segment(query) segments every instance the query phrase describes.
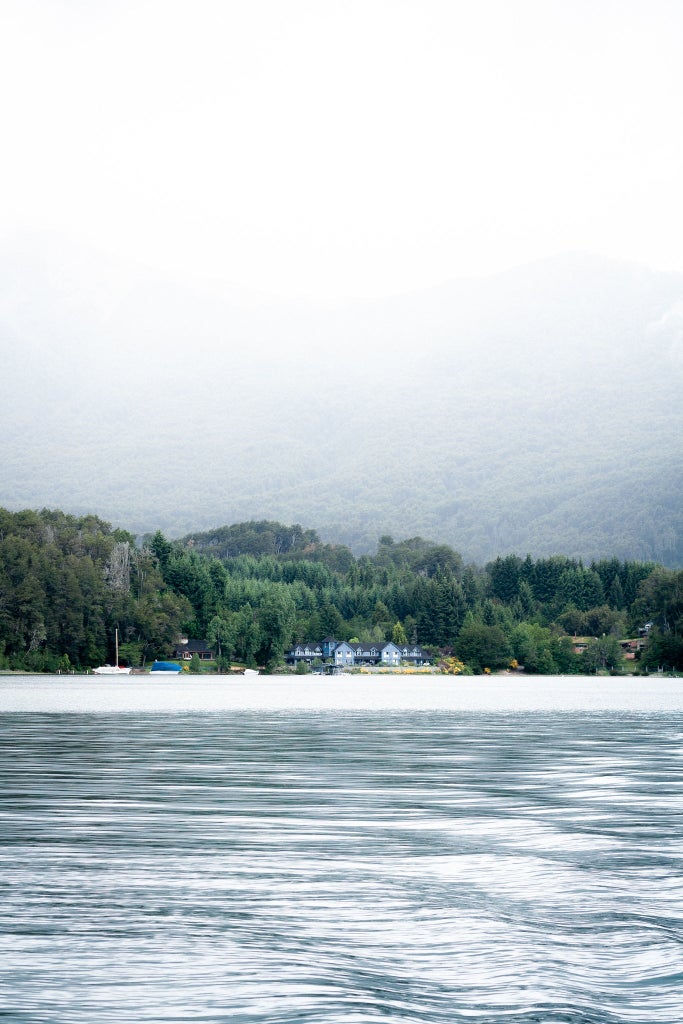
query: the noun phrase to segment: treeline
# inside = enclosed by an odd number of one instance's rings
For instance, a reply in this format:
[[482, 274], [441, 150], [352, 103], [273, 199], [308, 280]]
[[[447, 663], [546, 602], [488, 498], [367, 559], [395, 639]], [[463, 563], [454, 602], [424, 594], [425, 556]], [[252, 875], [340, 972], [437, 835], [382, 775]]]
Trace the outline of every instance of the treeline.
[[165, 584], [154, 555], [146, 547], [138, 548], [131, 533], [115, 529], [95, 516], [74, 517], [54, 510], [10, 512], [0, 508], [0, 667], [35, 672], [90, 668], [114, 660], [114, 636], [117, 627], [123, 640], [119, 660], [136, 665], [168, 649], [193, 611], [188, 602]]
[[[9, 513], [0, 509], [0, 667], [36, 671], [90, 667], [113, 658], [113, 631], [120, 630], [120, 659], [136, 667], [170, 654], [179, 634], [207, 641], [215, 649], [220, 669], [236, 663], [277, 668], [292, 642], [335, 636], [339, 640], [418, 642], [438, 657], [459, 659], [473, 672], [502, 669], [514, 661], [535, 673], [585, 673], [622, 665], [621, 639], [636, 636], [645, 623], [652, 623], [639, 668], [683, 670], [683, 572], [650, 563], [610, 559], [589, 564], [561, 556], [536, 559], [505, 555], [483, 567], [466, 564], [454, 549], [417, 538], [398, 542], [382, 536], [375, 554], [355, 557], [347, 547], [321, 543], [315, 531], [268, 521], [244, 523], [170, 541], [160, 531], [137, 546], [132, 536], [92, 516], [78, 518], [55, 511]], [[574, 654], [573, 636], [590, 637], [585, 653]]]

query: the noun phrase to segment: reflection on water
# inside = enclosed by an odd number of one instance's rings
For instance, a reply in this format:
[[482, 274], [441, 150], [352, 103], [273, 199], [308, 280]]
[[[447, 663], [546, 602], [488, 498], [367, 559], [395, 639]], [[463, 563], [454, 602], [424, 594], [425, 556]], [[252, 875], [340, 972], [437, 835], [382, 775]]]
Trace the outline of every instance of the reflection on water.
[[6, 711], [1, 715], [0, 780], [0, 1019], [22, 1022], [175, 1021], [302, 1022], [576, 1022], [676, 1022], [683, 1020], [683, 715], [678, 711], [313, 710], [305, 709], [79, 713], [69, 706], [68, 713]]

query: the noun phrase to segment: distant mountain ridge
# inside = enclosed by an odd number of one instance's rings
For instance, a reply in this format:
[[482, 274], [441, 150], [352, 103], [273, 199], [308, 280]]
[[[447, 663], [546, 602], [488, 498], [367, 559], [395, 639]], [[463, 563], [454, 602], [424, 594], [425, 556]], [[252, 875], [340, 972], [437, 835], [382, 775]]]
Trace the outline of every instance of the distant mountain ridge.
[[59, 253], [12, 263], [10, 252], [0, 262], [0, 349], [7, 391], [0, 409], [0, 504], [10, 508], [56, 506], [76, 513], [92, 511], [142, 533], [160, 528], [172, 536], [257, 518], [312, 525], [323, 539], [347, 544], [355, 551], [373, 550], [380, 534], [421, 535], [450, 545], [478, 564], [503, 553], [654, 559], [672, 567], [683, 566], [683, 277], [585, 256], [569, 256], [541, 262], [483, 280], [462, 281], [394, 299], [316, 307], [240, 298], [200, 284], [190, 287], [122, 267], [59, 263]]

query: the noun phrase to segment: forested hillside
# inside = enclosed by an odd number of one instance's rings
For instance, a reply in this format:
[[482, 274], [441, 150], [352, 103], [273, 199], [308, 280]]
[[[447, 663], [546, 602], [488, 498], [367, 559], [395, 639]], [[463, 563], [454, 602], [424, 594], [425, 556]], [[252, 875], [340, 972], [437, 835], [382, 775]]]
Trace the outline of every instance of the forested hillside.
[[0, 508], [0, 666], [35, 671], [92, 667], [114, 658], [114, 631], [118, 627], [124, 642], [121, 647], [121, 658], [140, 662], [168, 649], [192, 612], [190, 604], [164, 583], [156, 558], [147, 548], [136, 549], [134, 538], [127, 531], [115, 529], [95, 516], [76, 517], [52, 510], [12, 513]]
[[[168, 657], [180, 635], [205, 639], [217, 653], [218, 668], [227, 669], [232, 662], [277, 669], [291, 643], [333, 635], [339, 640], [416, 642], [429, 649], [435, 660], [457, 659], [470, 671], [498, 670], [518, 661], [529, 672], [578, 674], [622, 665], [620, 642], [651, 622], [649, 641], [638, 667], [683, 669], [683, 573], [649, 563], [611, 559], [588, 564], [562, 556], [543, 558], [498, 557], [483, 568], [465, 562], [453, 548], [416, 537], [399, 543], [384, 535], [374, 554], [355, 557], [347, 547], [322, 543], [314, 530], [269, 521], [251, 521], [170, 542], [159, 530], [138, 548], [129, 532], [115, 529], [95, 516], [76, 517], [57, 511], [11, 513], [0, 509], [0, 668], [36, 671], [92, 667], [113, 657], [115, 629], [119, 629], [121, 659], [133, 666], [144, 666], [156, 657]], [[573, 653], [572, 635], [592, 637], [584, 654]]]
[[0, 411], [0, 502], [14, 509], [50, 503], [77, 514], [95, 512], [140, 534], [161, 529], [170, 538], [229, 522], [274, 518], [284, 522], [313, 522], [324, 539], [368, 554], [382, 534], [431, 536], [480, 564], [505, 553], [592, 559], [653, 560], [673, 568], [683, 564], [683, 277], [582, 257], [551, 260], [485, 280], [462, 281], [402, 298], [315, 308], [179, 285], [150, 275], [130, 281], [124, 268], [53, 253], [41, 266], [7, 255], [0, 285], [0, 354], [6, 386]]

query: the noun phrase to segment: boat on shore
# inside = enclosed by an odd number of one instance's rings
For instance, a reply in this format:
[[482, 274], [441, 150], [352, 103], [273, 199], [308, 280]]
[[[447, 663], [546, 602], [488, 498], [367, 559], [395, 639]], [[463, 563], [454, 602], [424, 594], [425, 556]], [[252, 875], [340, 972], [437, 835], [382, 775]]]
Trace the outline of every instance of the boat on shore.
[[243, 673], [246, 676], [255, 676], [259, 675], [259, 670], [256, 669], [246, 668]]
[[104, 675], [128, 675], [132, 672], [130, 667], [120, 666], [118, 663], [119, 660], [118, 629], [115, 630], [115, 661], [114, 665], [106, 665], [97, 667], [92, 670], [93, 674]]
[[180, 673], [182, 671], [182, 667], [178, 664], [174, 662], [156, 661], [152, 665], [150, 671], [156, 675], [161, 674], [167, 674], [171, 675]]

